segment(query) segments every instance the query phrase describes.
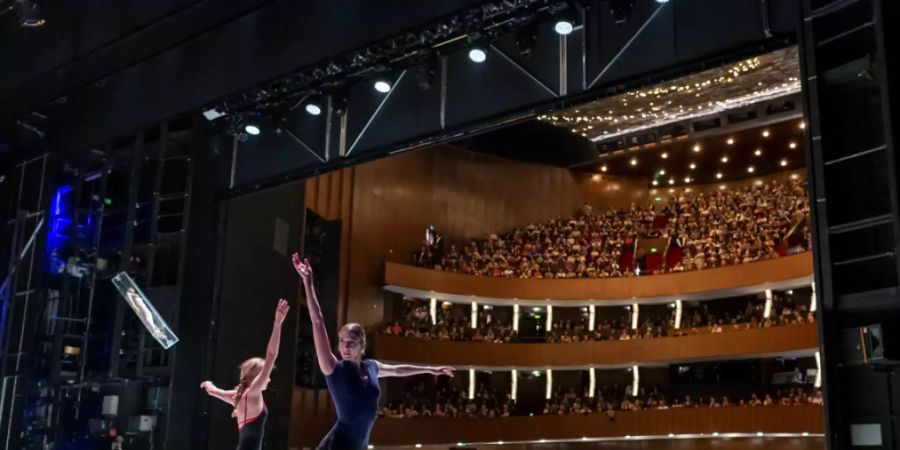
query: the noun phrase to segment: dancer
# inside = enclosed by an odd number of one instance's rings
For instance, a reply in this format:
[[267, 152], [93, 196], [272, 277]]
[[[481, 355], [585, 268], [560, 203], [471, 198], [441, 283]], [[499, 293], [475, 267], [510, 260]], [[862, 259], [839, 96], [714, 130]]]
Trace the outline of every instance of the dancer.
[[376, 418], [380, 394], [380, 388], [376, 378], [389, 377], [402, 377], [425, 374], [453, 376], [453, 369], [447, 366], [433, 367], [406, 365], [389, 365], [370, 359], [363, 359], [366, 341], [364, 328], [356, 323], [345, 324], [338, 333], [340, 360], [332, 352], [323, 318], [313, 284], [313, 272], [308, 260], [302, 260], [296, 252], [292, 258], [294, 266], [304, 283], [318, 361], [321, 370], [326, 377], [326, 382], [337, 413], [337, 422], [318, 446], [318, 450], [367, 450], [371, 430]]
[[267, 347], [265, 359], [259, 358], [251, 358], [243, 362], [240, 366], [240, 383], [234, 390], [223, 390], [218, 388], [210, 381], [204, 381], [200, 386], [211, 396], [217, 398], [233, 406], [232, 416], [237, 419], [239, 431], [239, 442], [237, 450], [258, 450], [262, 448], [263, 439], [268, 412], [263, 399], [262, 393], [267, 387], [278, 354], [282, 324], [286, 317], [290, 307], [286, 300], [280, 299], [277, 306], [271, 336]]

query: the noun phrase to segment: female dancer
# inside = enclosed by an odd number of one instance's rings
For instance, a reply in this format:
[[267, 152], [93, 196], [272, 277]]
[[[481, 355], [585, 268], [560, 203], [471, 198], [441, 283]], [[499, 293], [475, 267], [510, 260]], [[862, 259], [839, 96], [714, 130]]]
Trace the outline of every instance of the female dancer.
[[363, 450], [367, 448], [371, 430], [376, 418], [380, 393], [380, 388], [376, 378], [387, 377], [402, 377], [420, 374], [446, 375], [453, 376], [453, 368], [444, 366], [433, 367], [406, 365], [387, 365], [371, 359], [362, 360], [366, 342], [364, 329], [358, 323], [348, 323], [339, 330], [339, 349], [341, 360], [337, 359], [331, 349], [325, 325], [313, 285], [313, 272], [308, 260], [303, 260], [295, 253], [292, 258], [294, 266], [304, 283], [318, 361], [321, 370], [326, 377], [326, 382], [337, 413], [337, 422], [318, 446], [318, 450]]
[[218, 388], [210, 381], [204, 381], [200, 386], [210, 395], [234, 406], [232, 416], [237, 419], [239, 431], [239, 442], [237, 450], [258, 450], [262, 448], [263, 439], [268, 412], [263, 399], [262, 393], [266, 388], [278, 354], [282, 324], [290, 308], [286, 300], [280, 299], [277, 306], [271, 335], [267, 348], [265, 359], [259, 358], [251, 358], [243, 362], [240, 366], [240, 383], [235, 389], [226, 391]]

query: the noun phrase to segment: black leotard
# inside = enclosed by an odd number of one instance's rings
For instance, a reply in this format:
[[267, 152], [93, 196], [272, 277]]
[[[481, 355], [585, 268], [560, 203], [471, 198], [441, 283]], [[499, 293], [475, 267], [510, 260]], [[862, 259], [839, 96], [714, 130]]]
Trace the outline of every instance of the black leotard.
[[[239, 441], [237, 450], [261, 450], [262, 446], [266, 422], [268, 415], [267, 407], [263, 403], [263, 409], [259, 415], [254, 418], [244, 420], [239, 425]], [[245, 413], [244, 417], [246, 418], [247, 404], [249, 399], [245, 399]]]

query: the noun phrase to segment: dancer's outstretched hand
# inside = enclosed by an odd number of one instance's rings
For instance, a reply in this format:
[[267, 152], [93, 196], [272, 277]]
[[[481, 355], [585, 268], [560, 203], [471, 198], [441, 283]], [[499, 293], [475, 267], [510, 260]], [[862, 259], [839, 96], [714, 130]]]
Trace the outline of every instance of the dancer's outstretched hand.
[[276, 308], [275, 319], [276, 323], [281, 324], [285, 319], [290, 308], [289, 303], [284, 299], [280, 299]]
[[214, 387], [214, 384], [210, 381], [203, 381], [200, 386], [202, 390], [208, 391], [211, 389], [210, 388]]
[[312, 268], [309, 262], [306, 258], [301, 259], [300, 255], [297, 253], [292, 254], [292, 262], [295, 269], [304, 282], [308, 284], [312, 280], [313, 272]]
[[434, 370], [433, 374], [436, 375], [440, 376], [441, 375], [445, 375], [450, 377], [454, 377], [454, 370], [452, 367], [448, 366], [438, 366], [440, 367], [435, 367]]

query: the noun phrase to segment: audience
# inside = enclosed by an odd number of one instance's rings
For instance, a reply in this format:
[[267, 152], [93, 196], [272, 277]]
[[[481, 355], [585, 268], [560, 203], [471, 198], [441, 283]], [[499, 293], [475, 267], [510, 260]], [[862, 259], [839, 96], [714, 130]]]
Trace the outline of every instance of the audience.
[[514, 415], [515, 402], [510, 399], [508, 394], [501, 394], [494, 388], [490, 388], [483, 384], [479, 384], [473, 399], [469, 399], [465, 392], [452, 383], [441, 385], [428, 392], [423, 381], [411, 386], [407, 385], [402, 394], [403, 399], [398, 401], [390, 401], [384, 400], [379, 412], [379, 416], [389, 418], [440, 417], [458, 418], [462, 417], [475, 418], [484, 418], [507, 417]]
[[[815, 314], [809, 311], [805, 303], [795, 302], [794, 297], [775, 291], [769, 318], [764, 318], [765, 301], [747, 301], [744, 308], [732, 300], [704, 301], [694, 304], [684, 302], [680, 328], [675, 329], [675, 311], [671, 310], [666, 317], [642, 317], [636, 329], [632, 329], [631, 312], [623, 311], [618, 319], [597, 318], [594, 330], [590, 330], [587, 314], [583, 314], [576, 319], [555, 320], [550, 331], [531, 339], [520, 339], [519, 333], [513, 330], [510, 321], [498, 319], [489, 311], [479, 311], [478, 328], [471, 328], [469, 313], [454, 315], [451, 308], [438, 307], [434, 325], [428, 313], [427, 300], [403, 300], [402, 305], [401, 319], [385, 325], [381, 334], [431, 340], [460, 341], [475, 341], [497, 343], [522, 342], [572, 343], [592, 341], [645, 339], [672, 336], [681, 336], [743, 330], [753, 328], [815, 323]], [[731, 308], [710, 309], [712, 303], [722, 304], [731, 303]]]
[[[634, 276], [634, 243], [640, 238], [668, 238], [672, 255], [666, 263], [650, 269], [649, 274], [705, 269], [774, 258], [793, 251], [787, 248], [788, 235], [794, 230], [808, 234], [808, 227], [800, 227], [809, 213], [805, 179], [784, 182], [776, 181], [745, 187], [673, 197], [661, 206], [652, 203], [644, 208], [632, 204], [630, 208], [597, 213], [586, 205], [575, 218], [530, 225], [500, 235], [496, 234], [444, 250], [432, 251], [433, 245], [425, 245], [413, 256], [413, 263], [422, 266], [474, 275], [528, 278], [593, 278]], [[808, 250], [809, 239], [799, 239], [800, 250]]]
[[641, 388], [637, 396], [631, 395], [630, 386], [611, 385], [598, 388], [593, 398], [589, 396], [587, 390], [579, 395], [573, 387], [566, 391], [559, 386], [545, 402], [542, 411], [520, 411], [508, 393], [501, 394], [495, 389], [479, 383], [474, 399], [469, 399], [464, 390], [452, 384], [427, 391], [424, 381], [416, 385], [407, 387], [402, 394], [402, 400], [384, 400], [379, 412], [380, 417], [393, 418], [434, 417], [467, 418], [490, 418], [537, 414], [548, 415], [590, 414], [607, 414], [612, 420], [617, 412], [685, 408], [700, 408], [823, 405], [822, 390], [803, 387], [787, 387], [764, 393], [750, 392], [743, 395], [695, 396], [688, 394], [681, 396], [669, 396], [656, 387]]

